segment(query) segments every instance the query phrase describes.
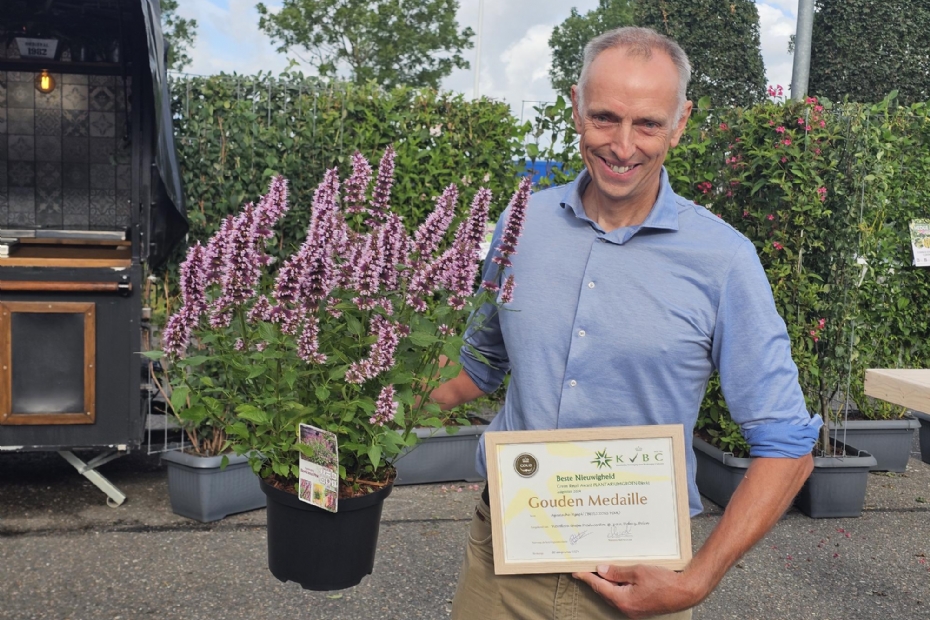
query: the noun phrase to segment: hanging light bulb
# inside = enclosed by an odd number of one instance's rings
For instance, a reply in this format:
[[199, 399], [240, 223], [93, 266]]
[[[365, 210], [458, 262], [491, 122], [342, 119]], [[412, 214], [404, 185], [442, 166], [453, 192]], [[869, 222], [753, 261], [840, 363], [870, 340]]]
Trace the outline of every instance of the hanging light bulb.
[[43, 69], [35, 79], [35, 85], [37, 90], [42, 93], [47, 94], [53, 91], [55, 87], [55, 79], [49, 74], [47, 70]]

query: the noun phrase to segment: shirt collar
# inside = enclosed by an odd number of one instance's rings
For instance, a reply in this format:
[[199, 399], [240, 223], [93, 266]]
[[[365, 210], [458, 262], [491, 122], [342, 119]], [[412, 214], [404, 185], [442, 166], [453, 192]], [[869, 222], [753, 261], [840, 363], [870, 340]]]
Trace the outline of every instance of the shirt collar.
[[605, 234], [585, 213], [581, 198], [583, 192], [591, 180], [591, 176], [585, 168], [576, 179], [566, 187], [561, 206], [570, 208], [576, 217], [589, 223], [601, 234], [608, 238], [616, 236], [618, 241], [623, 242], [642, 229], [659, 229], [675, 231], [679, 229], [678, 209], [675, 198], [676, 196], [669, 183], [667, 172], [663, 165], [661, 171], [659, 193], [653, 207], [644, 222], [639, 226], [620, 228]]

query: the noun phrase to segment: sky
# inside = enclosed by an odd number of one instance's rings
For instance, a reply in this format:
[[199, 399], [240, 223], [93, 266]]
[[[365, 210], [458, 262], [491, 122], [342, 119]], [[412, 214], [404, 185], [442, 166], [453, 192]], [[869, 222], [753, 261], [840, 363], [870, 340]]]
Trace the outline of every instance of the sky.
[[[479, 94], [508, 102], [517, 117], [532, 115], [532, 106], [555, 99], [548, 75], [551, 58], [548, 41], [553, 28], [569, 16], [572, 6], [582, 14], [597, 7], [599, 0], [485, 0], [483, 26], [481, 34]], [[266, 35], [258, 30], [257, 0], [180, 0], [178, 13], [184, 17], [197, 19], [199, 27], [195, 47], [188, 52], [193, 61], [185, 72], [206, 75], [222, 72], [248, 74], [264, 71], [279, 72], [288, 66], [288, 58], [276, 52]], [[761, 49], [766, 69], [767, 83], [783, 85], [787, 93], [792, 71], [792, 58], [787, 52], [789, 36], [795, 32], [798, 0], [756, 0], [760, 21]], [[463, 54], [472, 66], [466, 70], [456, 70], [442, 82], [442, 88], [474, 96], [477, 46]], [[461, 29], [467, 26], [478, 32], [479, 0], [459, 0], [458, 22]], [[280, 0], [264, 0], [268, 8], [280, 6]], [[309, 66], [303, 72], [313, 73]]]

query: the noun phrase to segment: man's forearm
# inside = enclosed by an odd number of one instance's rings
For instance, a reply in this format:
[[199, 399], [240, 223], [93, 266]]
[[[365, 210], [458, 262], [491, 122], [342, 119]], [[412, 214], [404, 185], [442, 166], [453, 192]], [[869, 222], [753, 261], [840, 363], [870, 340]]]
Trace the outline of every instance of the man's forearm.
[[440, 405], [441, 410], [448, 410], [481, 397], [485, 394], [474, 382], [468, 374], [462, 369], [459, 374], [454, 378], [442, 384], [433, 391], [430, 396], [431, 400]]
[[783, 458], [758, 458], [754, 459], [728, 505], [722, 518], [683, 574], [703, 599], [713, 590], [731, 566], [770, 530], [790, 506], [793, 499], [813, 469], [813, 460], [810, 454], [797, 459]]

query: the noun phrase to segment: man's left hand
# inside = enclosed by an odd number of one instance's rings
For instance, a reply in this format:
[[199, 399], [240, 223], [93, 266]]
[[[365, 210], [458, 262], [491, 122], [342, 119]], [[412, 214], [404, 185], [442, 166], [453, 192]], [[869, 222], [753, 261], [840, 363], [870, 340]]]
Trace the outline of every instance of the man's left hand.
[[608, 603], [633, 619], [646, 618], [657, 615], [673, 613], [691, 608], [703, 599], [704, 595], [696, 591], [685, 575], [665, 568], [641, 565], [627, 567], [609, 566], [598, 566], [598, 573], [573, 573], [574, 577], [585, 582]]

